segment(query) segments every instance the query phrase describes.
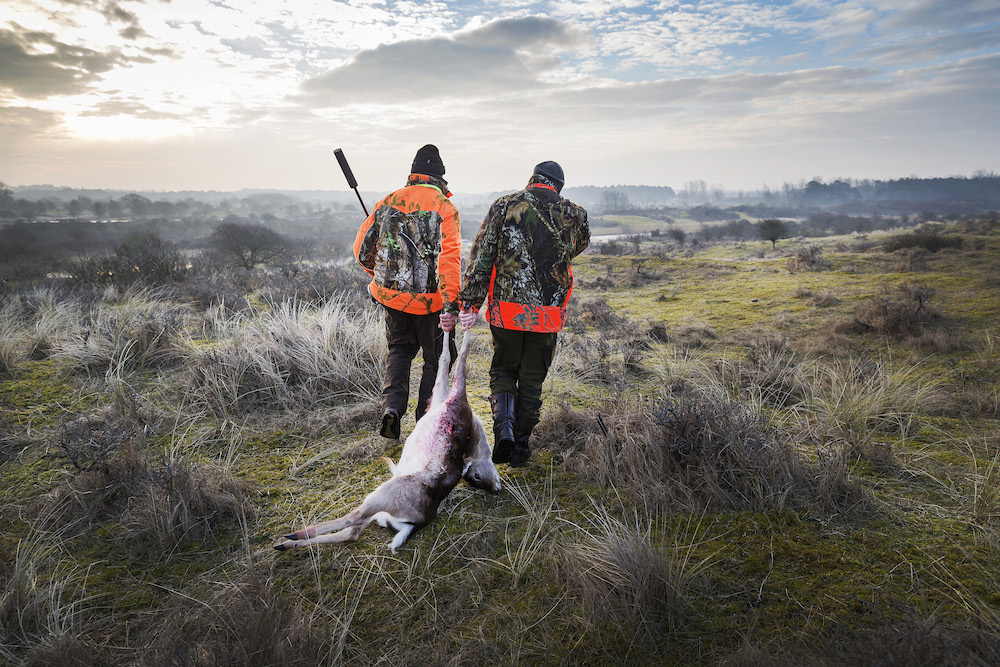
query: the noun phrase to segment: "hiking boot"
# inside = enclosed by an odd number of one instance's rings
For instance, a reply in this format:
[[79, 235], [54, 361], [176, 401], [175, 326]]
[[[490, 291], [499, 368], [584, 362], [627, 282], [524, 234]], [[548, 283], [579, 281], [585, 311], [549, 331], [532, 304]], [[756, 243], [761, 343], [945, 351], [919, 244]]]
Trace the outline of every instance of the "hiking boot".
[[493, 426], [495, 443], [491, 460], [496, 464], [509, 462], [515, 444], [513, 429], [515, 395], [510, 393], [500, 393], [490, 396], [490, 402], [494, 420]]
[[385, 438], [398, 440], [400, 437], [401, 427], [400, 420], [397, 410], [388, 407], [382, 414], [379, 430], [379, 434]]

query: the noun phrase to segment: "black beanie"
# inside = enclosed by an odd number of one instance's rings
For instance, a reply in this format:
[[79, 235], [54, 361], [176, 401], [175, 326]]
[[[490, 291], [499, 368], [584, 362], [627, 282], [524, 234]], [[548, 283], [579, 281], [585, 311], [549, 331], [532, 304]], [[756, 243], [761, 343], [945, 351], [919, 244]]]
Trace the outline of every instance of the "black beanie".
[[440, 157], [438, 148], [432, 144], [427, 144], [418, 150], [411, 166], [411, 173], [417, 173], [434, 176], [441, 176], [445, 174], [445, 167]]
[[545, 161], [537, 165], [534, 169], [533, 175], [540, 175], [552, 182], [558, 193], [564, 185], [564, 174], [562, 169], [559, 164], [553, 161]]

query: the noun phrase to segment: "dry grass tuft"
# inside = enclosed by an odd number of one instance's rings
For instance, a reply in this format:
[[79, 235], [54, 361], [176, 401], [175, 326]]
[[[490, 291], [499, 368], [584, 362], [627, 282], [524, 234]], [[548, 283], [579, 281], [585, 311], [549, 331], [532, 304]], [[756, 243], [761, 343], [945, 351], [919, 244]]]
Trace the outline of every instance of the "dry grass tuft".
[[317, 307], [286, 301], [277, 309], [252, 320], [238, 314], [227, 316], [219, 312], [220, 320], [211, 327], [221, 338], [218, 348], [196, 351], [190, 361], [190, 383], [185, 389], [193, 400], [220, 416], [279, 409], [299, 409], [319, 405], [336, 405], [376, 401], [380, 394], [386, 345], [380, 311], [373, 308], [358, 314], [346, 301], [331, 301]]
[[646, 642], [656, 640], [662, 633], [675, 631], [683, 624], [693, 583], [708, 563], [707, 559], [697, 560], [692, 555], [699, 539], [697, 526], [691, 535], [681, 533], [672, 544], [664, 536], [657, 536], [653, 521], [634, 513], [624, 520], [613, 516], [607, 508], [599, 505], [590, 516], [589, 526], [577, 525], [562, 555], [562, 574], [590, 625], [598, 632], [612, 627], [615, 632], [634, 633], [636, 640]]
[[155, 369], [180, 363], [185, 357], [182, 335], [191, 312], [188, 307], [172, 304], [159, 298], [156, 292], [134, 288], [120, 296], [112, 295], [113, 300], [102, 301], [89, 313], [83, 332], [60, 345], [57, 355], [71, 363], [72, 367], [91, 373], [102, 373], [114, 368], [118, 372], [131, 372], [142, 369]]
[[719, 509], [766, 509], [799, 508], [827, 514], [860, 515], [875, 512], [876, 504], [868, 491], [851, 479], [842, 457], [821, 457], [818, 462], [808, 462], [796, 452], [788, 437], [770, 425], [762, 415], [728, 398], [724, 392], [703, 390], [675, 393], [651, 402], [618, 402], [616, 411], [602, 416], [609, 433], [586, 427], [590, 420], [565, 406], [545, 416], [538, 430], [540, 447], [549, 447], [551, 435], [562, 423], [580, 424], [575, 438], [556, 439], [553, 446], [564, 453], [564, 465], [586, 480], [613, 487], [628, 494], [649, 511]]
[[718, 337], [714, 328], [709, 324], [702, 322], [691, 322], [679, 326], [674, 329], [670, 339], [683, 348], [702, 348], [707, 346]]
[[[141, 450], [131, 442], [119, 442], [105, 432], [102, 437], [78, 446], [70, 458], [77, 470], [68, 480], [49, 495], [46, 504], [47, 510], [66, 524], [90, 525], [109, 520], [118, 520], [122, 527], [115, 535], [127, 552], [145, 555], [168, 552], [183, 540], [205, 538], [222, 526], [242, 520], [253, 514], [249, 485], [222, 468], [211, 465], [194, 465], [181, 460], [152, 463]], [[64, 451], [73, 451], [69, 446], [63, 446]]]
[[334, 639], [325, 627], [315, 625], [303, 609], [301, 599], [290, 595], [274, 576], [252, 569], [243, 579], [217, 586], [207, 600], [193, 600], [181, 595], [176, 612], [166, 616], [166, 622], [158, 628], [148, 650], [142, 659], [142, 664], [151, 666], [288, 667], [330, 664]]
[[908, 436], [917, 428], [920, 414], [938, 412], [947, 400], [941, 393], [941, 379], [915, 365], [891, 365], [863, 357], [857, 360], [827, 365], [815, 364], [809, 368], [808, 377], [812, 390], [807, 411], [802, 413], [815, 439], [822, 443], [845, 446], [857, 456], [884, 468], [894, 465], [892, 447], [886, 436]]

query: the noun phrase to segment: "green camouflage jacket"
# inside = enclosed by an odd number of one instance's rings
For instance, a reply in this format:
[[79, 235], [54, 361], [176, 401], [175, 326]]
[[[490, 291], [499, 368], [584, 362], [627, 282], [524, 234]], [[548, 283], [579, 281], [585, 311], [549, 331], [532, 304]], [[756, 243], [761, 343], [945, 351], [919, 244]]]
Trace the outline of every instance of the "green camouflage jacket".
[[475, 239], [459, 299], [476, 308], [487, 302], [487, 320], [496, 327], [539, 332], [561, 331], [573, 282], [571, 260], [588, 247], [590, 238], [587, 212], [581, 207], [560, 196], [537, 176], [533, 176], [524, 190], [499, 198], [494, 202]]

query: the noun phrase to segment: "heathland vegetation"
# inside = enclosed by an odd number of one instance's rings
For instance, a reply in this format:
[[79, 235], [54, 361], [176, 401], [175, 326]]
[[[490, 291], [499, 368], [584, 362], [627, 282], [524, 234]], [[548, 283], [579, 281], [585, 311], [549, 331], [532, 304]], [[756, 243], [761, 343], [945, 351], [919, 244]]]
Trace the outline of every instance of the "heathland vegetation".
[[[322, 206], [254, 210], [252, 201], [188, 214], [125, 216], [108, 223], [9, 221], [0, 230], [0, 660], [11, 664], [208, 665], [530, 664], [879, 665], [1000, 664], [1000, 338], [1000, 217], [966, 202], [874, 211], [700, 202], [694, 205], [631, 206], [624, 191], [594, 205], [592, 248], [579, 258], [569, 324], [561, 333], [532, 462], [516, 471], [501, 465], [504, 491], [491, 497], [460, 483], [432, 522], [394, 555], [386, 547], [391, 533], [372, 527], [357, 544], [280, 554], [270, 546], [287, 531], [343, 513], [389, 475], [379, 456], [398, 457], [401, 447], [374, 434], [385, 345], [381, 319], [347, 250], [361, 212]], [[470, 401], [487, 418], [489, 335], [480, 323], [470, 353]], [[472, 237], [477, 213], [469, 211], [464, 236]]]

